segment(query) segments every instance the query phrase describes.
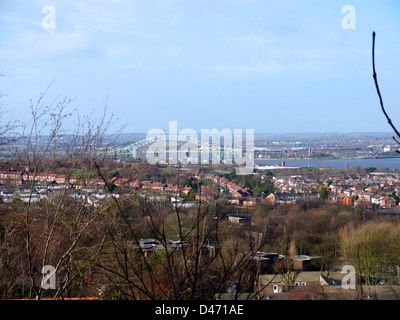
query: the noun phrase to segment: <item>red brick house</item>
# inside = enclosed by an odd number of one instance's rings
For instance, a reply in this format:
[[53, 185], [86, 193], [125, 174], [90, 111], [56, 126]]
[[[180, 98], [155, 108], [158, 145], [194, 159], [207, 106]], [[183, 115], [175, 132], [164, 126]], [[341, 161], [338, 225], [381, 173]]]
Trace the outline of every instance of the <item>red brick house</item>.
[[182, 193], [185, 195], [186, 195], [193, 189], [191, 187], [187, 186], [186, 186], [182, 189]]
[[392, 208], [396, 207], [397, 203], [396, 200], [390, 197], [385, 197], [381, 199], [381, 203], [380, 204], [382, 208]]
[[340, 193], [341, 194], [331, 194], [330, 198], [332, 202], [340, 203], [344, 205], [348, 205], [348, 206], [352, 205], [352, 198], [344, 194]]
[[154, 182], [153, 184], [152, 182], [151, 189], [154, 190], [159, 191], [163, 191], [165, 187], [165, 184], [158, 182]]
[[242, 199], [238, 198], [234, 198], [232, 199], [228, 199], [228, 203], [230, 204], [237, 205], [241, 205], [242, 203]]
[[261, 199], [253, 198], [249, 200], [244, 200], [243, 203], [244, 206], [254, 206], [261, 201], [259, 200]]

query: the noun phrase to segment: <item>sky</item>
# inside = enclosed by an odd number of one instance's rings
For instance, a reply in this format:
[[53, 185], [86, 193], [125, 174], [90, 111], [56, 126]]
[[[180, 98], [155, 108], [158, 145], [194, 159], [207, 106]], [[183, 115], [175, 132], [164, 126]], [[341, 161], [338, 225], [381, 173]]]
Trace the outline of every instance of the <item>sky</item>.
[[372, 32], [376, 31], [376, 63], [378, 79], [386, 109], [395, 124], [400, 127], [400, 1], [394, 0], [195, 0], [0, 0], [0, 69], [4, 76], [0, 78], [0, 91], [5, 95], [0, 102], [7, 115], [25, 122], [30, 120], [30, 101], [36, 101], [49, 86], [44, 99], [50, 102], [65, 97], [73, 99], [70, 108], [78, 110], [80, 115], [100, 115], [106, 103], [109, 113], [114, 113], [116, 121], [115, 126], [125, 125], [124, 132], [146, 132], [155, 128], [168, 130], [169, 121], [177, 121], [178, 131], [188, 128], [198, 131], [202, 129], [254, 129], [256, 133], [349, 132], [392, 132], [381, 111], [372, 76]]

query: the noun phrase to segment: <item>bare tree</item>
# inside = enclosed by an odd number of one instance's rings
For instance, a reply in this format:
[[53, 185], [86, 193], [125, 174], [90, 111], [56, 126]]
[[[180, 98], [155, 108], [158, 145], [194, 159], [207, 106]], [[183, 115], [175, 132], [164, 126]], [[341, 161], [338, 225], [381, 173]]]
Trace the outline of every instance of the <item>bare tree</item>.
[[[0, 248], [7, 254], [2, 256], [2, 268], [9, 270], [13, 267], [14, 283], [2, 288], [3, 297], [24, 297], [35, 299], [46, 297], [60, 298], [79, 295], [85, 290], [83, 283], [88, 281], [95, 271], [91, 267], [100, 253], [108, 235], [108, 231], [115, 221], [115, 204], [105, 197], [101, 206], [90, 205], [90, 198], [96, 189], [103, 187], [97, 183], [100, 178], [96, 175], [96, 166], [102, 166], [107, 159], [104, 152], [118, 135], [122, 129], [110, 137], [108, 131], [114, 120], [107, 115], [107, 104], [99, 120], [90, 115], [81, 119], [78, 114], [74, 131], [68, 134], [64, 127], [65, 120], [74, 116], [77, 112], [67, 112], [73, 100], [56, 98], [49, 103], [45, 101], [50, 85], [40, 96], [36, 102], [31, 101], [31, 121], [23, 126], [23, 134], [15, 148], [16, 162], [24, 165], [23, 187], [28, 188], [29, 194], [23, 201], [16, 199], [12, 203], [10, 209], [16, 213], [15, 221], [9, 228], [7, 235]], [[41, 282], [45, 278], [42, 269], [45, 265], [54, 266], [57, 277], [56, 290], [46, 290]], [[57, 179], [61, 179], [65, 188], [57, 189], [51, 187], [57, 185]], [[98, 286], [89, 292], [96, 292]]]
[[[110, 296], [115, 296], [115, 291], [127, 299], [168, 299], [181, 300], [204, 299], [215, 299], [224, 293], [231, 292], [236, 299], [240, 293], [251, 293], [248, 297], [255, 297], [256, 263], [255, 257], [266, 240], [261, 238], [255, 244], [238, 226], [236, 231], [230, 228], [232, 235], [224, 234], [224, 229], [229, 228], [230, 224], [225, 221], [226, 215], [219, 215], [219, 203], [215, 202], [215, 216], [210, 216], [207, 212], [205, 204], [201, 200], [201, 187], [196, 208], [185, 209], [181, 206], [167, 207], [160, 209], [149, 201], [143, 209], [144, 217], [132, 219], [125, 210], [122, 202], [120, 206], [120, 223], [112, 235], [113, 250], [99, 266], [105, 270], [114, 288], [109, 290]], [[139, 226], [143, 224], [152, 240], [151, 244], [140, 238], [141, 234]]]
[[[227, 220], [227, 212], [217, 199], [214, 203], [205, 203], [202, 199], [202, 187], [193, 197], [197, 198], [195, 208], [186, 209], [178, 206], [164, 206], [142, 199], [139, 195], [126, 189], [117, 193], [110, 181], [114, 163], [106, 156], [108, 148], [114, 143], [119, 131], [110, 139], [108, 132], [114, 120], [107, 115], [107, 101], [103, 113], [98, 120], [92, 115], [81, 117], [76, 110], [69, 111], [75, 100], [57, 97], [48, 103], [50, 84], [36, 101], [30, 101], [31, 121], [23, 125], [23, 133], [14, 150], [16, 157], [15, 162], [25, 167], [22, 185], [30, 191], [26, 200], [16, 196], [10, 205], [0, 206], [6, 213], [2, 218], [1, 228], [5, 228], [1, 244], [1, 269], [5, 275], [12, 273], [11, 282], [0, 286], [2, 297], [20, 297], [33, 299], [75, 297], [80, 295], [95, 296], [101, 295], [106, 298], [145, 299], [216, 299], [223, 293], [232, 292], [237, 299], [240, 293], [253, 293], [261, 288], [254, 288], [259, 272], [255, 258], [265, 243], [265, 237], [261, 236], [256, 241], [250, 232], [244, 232], [240, 226], [233, 226]], [[56, 289], [47, 290], [42, 284], [43, 277], [42, 268], [47, 265], [54, 266], [56, 274]], [[91, 201], [94, 189], [102, 188], [105, 197], [96, 204]], [[143, 236], [154, 238], [157, 242], [156, 248], [143, 246]], [[63, 176], [65, 188], [55, 190], [57, 175]], [[66, 131], [65, 122], [74, 118], [75, 128], [73, 132]], [[179, 185], [179, 169], [176, 177]]]
[[[0, 120], [1, 118], [0, 127], [0, 147], [4, 148], [4, 147], [8, 146], [11, 142], [15, 142], [18, 138], [18, 133], [17, 135], [16, 128], [17, 130], [19, 124], [18, 121], [13, 120], [11, 119], [7, 119], [7, 116], [5, 111], [1, 109], [1, 104], [0, 106]], [[5, 93], [0, 91], [0, 98], [3, 98], [5, 95]], [[4, 77], [5, 75], [1, 70], [0, 73], [0, 77]]]
[[[377, 33], [373, 32], [372, 37], [373, 37], [372, 48], [372, 56], [373, 76], [375, 85], [380, 102], [381, 107], [382, 111], [391, 127], [396, 134], [399, 139], [400, 137], [400, 133], [395, 126], [386, 111], [384, 105], [383, 100], [379, 86], [377, 78], [377, 75], [375, 65], [375, 40], [376, 34]], [[396, 143], [400, 145], [400, 141], [395, 138], [397, 137], [392, 137]], [[396, 152], [400, 152], [397, 149]]]

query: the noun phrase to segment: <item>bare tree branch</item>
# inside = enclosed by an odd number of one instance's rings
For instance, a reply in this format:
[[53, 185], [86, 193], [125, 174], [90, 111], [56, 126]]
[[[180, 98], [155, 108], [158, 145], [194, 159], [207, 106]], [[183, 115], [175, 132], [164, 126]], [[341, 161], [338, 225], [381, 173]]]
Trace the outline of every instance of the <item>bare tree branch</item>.
[[[374, 31], [372, 35], [373, 36], [372, 51], [372, 58], [373, 72], [373, 76], [378, 96], [379, 96], [380, 103], [382, 111], [384, 114], [389, 124], [392, 128], [398, 137], [400, 138], [400, 134], [399, 132], [392, 122], [385, 109], [382, 96], [380, 91], [379, 84], [378, 84], [376, 71], [375, 64], [375, 40], [376, 34]], [[400, 142], [394, 137], [393, 136], [394, 141], [400, 145]]]

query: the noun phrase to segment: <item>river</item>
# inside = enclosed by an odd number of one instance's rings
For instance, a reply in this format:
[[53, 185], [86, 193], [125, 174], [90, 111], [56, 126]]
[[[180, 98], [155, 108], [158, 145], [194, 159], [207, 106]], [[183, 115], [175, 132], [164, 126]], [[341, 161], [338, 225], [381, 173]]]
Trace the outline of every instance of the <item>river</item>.
[[355, 167], [361, 167], [366, 168], [371, 167], [382, 168], [388, 168], [392, 170], [400, 168], [400, 158], [381, 158], [377, 159], [361, 159], [331, 160], [258, 160], [258, 159], [254, 161], [262, 166], [280, 164], [284, 161], [286, 167], [326, 167], [334, 168]]

